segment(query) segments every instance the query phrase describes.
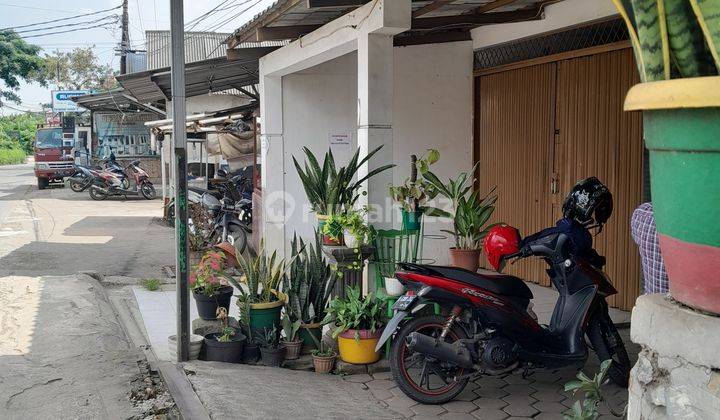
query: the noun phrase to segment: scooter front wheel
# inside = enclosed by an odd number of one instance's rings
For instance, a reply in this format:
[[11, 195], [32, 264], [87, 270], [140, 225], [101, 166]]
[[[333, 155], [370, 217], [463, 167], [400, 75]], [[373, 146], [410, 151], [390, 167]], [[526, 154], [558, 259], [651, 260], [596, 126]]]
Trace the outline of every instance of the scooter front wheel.
[[[406, 339], [410, 333], [417, 332], [434, 337], [439, 337], [448, 319], [441, 316], [432, 315], [418, 317], [406, 323], [393, 338], [393, 343], [389, 357], [390, 365], [393, 376], [400, 389], [409, 397], [423, 404], [442, 404], [451, 400], [461, 393], [469, 381], [468, 377], [456, 380], [467, 372], [461, 367], [434, 359], [412, 351], [406, 346]], [[445, 338], [446, 342], [450, 343], [468, 338], [463, 329], [454, 324]]]
[[89, 189], [89, 193], [90, 197], [94, 200], [99, 201], [105, 200], [108, 196], [108, 195], [104, 193], [98, 188], [93, 186]]
[[84, 188], [83, 184], [77, 181], [70, 180], [72, 181], [69, 182], [71, 190], [75, 192], [82, 192]]

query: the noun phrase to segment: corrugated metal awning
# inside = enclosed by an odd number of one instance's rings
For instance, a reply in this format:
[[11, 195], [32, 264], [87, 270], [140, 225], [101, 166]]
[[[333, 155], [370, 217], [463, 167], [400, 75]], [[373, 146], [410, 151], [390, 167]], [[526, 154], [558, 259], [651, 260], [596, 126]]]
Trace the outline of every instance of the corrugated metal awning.
[[137, 100], [122, 88], [118, 88], [104, 92], [89, 94], [71, 98], [75, 102], [80, 106], [91, 111], [105, 111], [128, 112], [134, 112], [141, 111], [152, 112], [159, 115], [165, 115], [164, 111], [148, 101], [148, 103], [143, 103]]
[[[204, 94], [240, 88], [257, 84], [259, 75], [259, 58], [278, 48], [278, 47], [241, 48], [242, 53], [235, 59], [231, 61], [224, 57], [215, 58], [186, 64], [185, 70], [186, 88], [186, 97], [190, 97]], [[171, 71], [169, 67], [137, 73], [118, 76], [117, 80], [125, 89], [141, 102], [149, 102], [167, 99], [171, 97]]]

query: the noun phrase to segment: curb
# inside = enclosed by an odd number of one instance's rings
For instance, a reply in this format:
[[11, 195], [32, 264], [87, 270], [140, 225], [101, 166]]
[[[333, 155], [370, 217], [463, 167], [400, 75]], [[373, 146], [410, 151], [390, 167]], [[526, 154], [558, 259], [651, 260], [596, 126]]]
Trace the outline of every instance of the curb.
[[187, 420], [210, 420], [211, 418], [194, 389], [181, 365], [158, 359], [148, 342], [141, 316], [134, 300], [127, 293], [128, 289], [124, 288], [109, 295], [103, 286], [103, 290], [114, 310], [121, 326], [127, 336], [136, 346], [142, 350], [151, 368], [157, 371], [167, 388], [183, 418]]

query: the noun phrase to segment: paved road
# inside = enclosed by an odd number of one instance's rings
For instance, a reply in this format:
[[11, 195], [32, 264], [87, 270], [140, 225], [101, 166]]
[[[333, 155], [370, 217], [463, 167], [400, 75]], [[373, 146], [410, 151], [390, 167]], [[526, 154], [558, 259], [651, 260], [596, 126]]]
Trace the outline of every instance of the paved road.
[[147, 407], [140, 410], [129, 401], [128, 395], [135, 386], [145, 390], [141, 368], [144, 357], [125, 335], [107, 299], [103, 286], [90, 276], [76, 274], [84, 269], [105, 275], [144, 277], [162, 276], [162, 266], [173, 264], [173, 230], [160, 224], [158, 220], [162, 213], [161, 201], [107, 199], [102, 202], [92, 202], [86, 193], [78, 194], [63, 187], [40, 191], [36, 187], [31, 165], [0, 166], [0, 419], [56, 418], [61, 419], [112, 419], [141, 418]]
[[161, 200], [148, 201], [138, 197], [132, 197], [125, 200], [116, 196], [100, 202], [92, 201], [86, 193], [74, 193], [69, 188], [57, 187], [41, 191], [37, 189], [31, 165], [0, 166], [0, 269], [0, 275], [70, 275], [86, 270], [108, 275], [143, 278], [164, 277], [162, 266], [173, 264], [173, 230], [161, 224], [162, 209]]
[[23, 165], [16, 165], [0, 166], [0, 223], [3, 222], [15, 204], [18, 198], [22, 197], [35, 182], [33, 171], [33, 167], [30, 163]]

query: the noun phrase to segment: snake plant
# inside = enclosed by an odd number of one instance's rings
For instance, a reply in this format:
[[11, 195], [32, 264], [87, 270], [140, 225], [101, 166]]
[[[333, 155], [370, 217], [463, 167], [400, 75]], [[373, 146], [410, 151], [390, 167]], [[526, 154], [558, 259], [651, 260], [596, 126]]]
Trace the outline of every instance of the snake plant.
[[289, 275], [284, 279], [283, 290], [288, 299], [286, 310], [291, 322], [299, 321], [304, 324], [319, 322], [325, 318], [327, 306], [331, 293], [334, 288], [337, 277], [323, 257], [321, 240], [319, 235], [315, 235], [315, 244], [306, 244], [302, 239], [295, 236], [291, 244], [292, 262], [289, 269]]
[[665, 80], [679, 77], [684, 78], [717, 75], [720, 68], [720, 0], [612, 0], [625, 22], [629, 32], [642, 82]]
[[293, 155], [293, 161], [313, 211], [319, 214], [327, 215], [342, 211], [353, 206], [359, 197], [362, 183], [380, 173], [395, 166], [391, 164], [384, 165], [370, 171], [364, 176], [354, 181], [360, 167], [376, 154], [383, 146], [379, 146], [360, 159], [360, 148], [357, 149], [347, 166], [338, 168], [331, 150], [326, 153], [321, 167], [317, 158], [307, 147], [302, 148], [307, 159], [303, 168]]

